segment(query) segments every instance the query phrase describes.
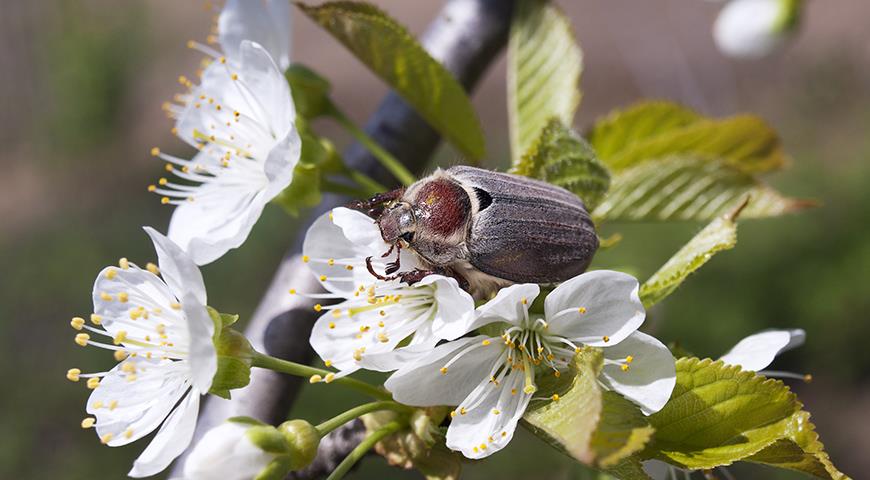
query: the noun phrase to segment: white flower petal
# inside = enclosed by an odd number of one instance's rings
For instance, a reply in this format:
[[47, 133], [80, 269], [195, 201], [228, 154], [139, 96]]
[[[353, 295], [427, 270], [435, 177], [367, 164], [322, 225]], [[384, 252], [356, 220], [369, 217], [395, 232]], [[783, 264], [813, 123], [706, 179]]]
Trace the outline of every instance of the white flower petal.
[[187, 480], [249, 480], [253, 478], [275, 458], [274, 454], [267, 453], [254, 445], [246, 435], [249, 426], [231, 421], [227, 421], [209, 431], [202, 437], [188, 456], [184, 468], [184, 475]]
[[229, 58], [237, 58], [239, 54], [239, 45], [244, 40], [254, 41], [262, 45], [277, 62], [282, 71], [287, 69], [290, 64], [290, 45], [291, 37], [290, 6], [287, 0], [227, 0], [218, 20], [219, 43], [222, 49]]
[[142, 227], [152, 240], [157, 254], [161, 276], [176, 298], [180, 299], [188, 294], [193, 296], [197, 302], [203, 305], [207, 304], [206, 290], [200, 270], [190, 257], [175, 243], [151, 227]]
[[[605, 364], [601, 373], [601, 379], [605, 385], [639, 406], [645, 415], [649, 415], [661, 409], [669, 400], [676, 381], [675, 361], [669, 349], [655, 338], [640, 332], [634, 332], [618, 344], [603, 349]], [[619, 362], [624, 364], [629, 356], [633, 357], [627, 370], [623, 370]]]
[[376, 353], [365, 355], [360, 363], [361, 368], [369, 370], [385, 372], [397, 370], [418, 361], [428, 355], [435, 347], [434, 345], [424, 344], [419, 344], [403, 347], [387, 352]]
[[786, 2], [778, 0], [732, 0], [724, 6], [717, 18], [713, 30], [714, 39], [718, 47], [724, 54], [737, 58], [761, 58], [771, 53], [784, 42], [786, 34], [778, 30], [778, 23], [785, 7]]
[[343, 207], [339, 207], [332, 210], [333, 221], [335, 225], [341, 229], [343, 235], [348, 241], [357, 246], [372, 252], [384, 252], [390, 247], [383, 239], [379, 228], [375, 220], [361, 212]]
[[638, 295], [639, 284], [635, 278], [625, 273], [603, 270], [599, 270], [582, 274], [563, 283], [550, 293], [545, 300], [545, 315], [551, 333], [560, 335], [577, 342], [593, 346], [606, 346], [618, 343], [636, 330], [644, 321], [645, 311]]
[[[128, 444], [149, 434], [163, 422], [175, 404], [190, 389], [182, 370], [177, 362], [153, 360], [138, 357], [128, 359], [114, 367], [102, 380], [89, 397], [86, 409], [88, 413], [96, 417], [96, 433], [101, 438], [109, 438], [107, 444], [114, 447]], [[135, 366], [135, 381], [123, 368], [125, 362]]]
[[217, 371], [217, 356], [213, 337], [215, 333], [215, 325], [204, 305], [196, 303], [196, 299], [189, 294], [182, 299], [182, 307], [186, 316], [189, 334], [188, 361], [190, 368], [190, 378], [196, 390], [200, 393], [204, 394], [208, 392], [211, 386], [213, 378]]
[[517, 326], [528, 317], [528, 307], [537, 297], [540, 292], [540, 287], [535, 284], [515, 284], [500, 290], [494, 298], [477, 308], [475, 320], [471, 328], [478, 328], [489, 323], [500, 322], [506, 322]]
[[135, 461], [133, 467], [128, 475], [135, 478], [147, 477], [160, 472], [169, 466], [169, 464], [185, 450], [191, 442], [197, 420], [200, 397], [196, 392], [191, 391], [172, 412], [148, 446]]
[[774, 330], [762, 332], [746, 337], [739, 342], [727, 353], [720, 358], [724, 363], [740, 366], [743, 370], [752, 371], [759, 371], [771, 364], [776, 356], [785, 351], [803, 345], [805, 338], [805, 331], [800, 329], [792, 330]]
[[206, 265], [220, 258], [230, 250], [239, 247], [244, 243], [260, 216], [268, 200], [264, 191], [254, 189], [235, 192], [226, 192], [223, 185], [214, 183], [199, 187], [199, 194], [220, 199], [209, 203], [195, 201], [179, 204], [173, 212], [168, 231], [169, 237], [185, 249], [197, 264]]
[[[504, 349], [503, 343], [485, 336], [477, 336], [472, 338], [465, 338], [442, 344], [415, 362], [399, 369], [386, 381], [385, 386], [400, 403], [417, 406], [458, 405], [484, 380], [489, 379], [491, 371], [499, 360]], [[450, 365], [446, 373], [441, 373], [441, 369], [457, 355], [462, 355]], [[482, 346], [483, 340], [491, 340], [493, 344]]]
[[484, 458], [505, 447], [511, 440], [518, 422], [523, 415], [532, 396], [523, 392], [524, 376], [517, 369], [510, 373], [497, 385], [484, 378], [475, 390], [457, 408], [447, 432], [446, 444], [451, 449], [461, 451], [466, 457], [474, 459]]
[[[470, 294], [463, 290], [455, 279], [437, 275], [429, 275], [414, 285], [415, 289], [425, 290], [427, 286], [432, 290], [436, 310], [431, 323], [431, 333], [441, 339], [453, 340], [469, 332], [475, 317], [475, 306], [474, 301]], [[415, 337], [425, 337], [425, 333], [419, 330]]]

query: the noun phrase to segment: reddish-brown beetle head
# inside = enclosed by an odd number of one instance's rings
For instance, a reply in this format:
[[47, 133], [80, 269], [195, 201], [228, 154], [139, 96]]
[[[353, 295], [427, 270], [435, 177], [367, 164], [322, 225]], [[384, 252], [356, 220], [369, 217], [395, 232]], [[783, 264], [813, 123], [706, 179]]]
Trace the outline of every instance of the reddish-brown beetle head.
[[407, 202], [398, 202], [391, 206], [379, 217], [378, 222], [382, 236], [385, 242], [391, 245], [395, 244], [401, 239], [409, 244], [413, 239], [417, 221], [411, 204]]

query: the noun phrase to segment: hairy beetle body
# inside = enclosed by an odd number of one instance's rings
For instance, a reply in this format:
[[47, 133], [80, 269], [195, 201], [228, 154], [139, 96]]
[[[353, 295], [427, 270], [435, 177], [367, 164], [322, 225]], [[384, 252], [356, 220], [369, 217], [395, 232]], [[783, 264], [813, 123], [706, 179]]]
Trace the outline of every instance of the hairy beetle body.
[[[486, 297], [505, 285], [519, 282], [552, 283], [566, 280], [586, 270], [598, 246], [594, 226], [581, 200], [567, 190], [529, 178], [464, 166], [458, 166], [438, 171], [403, 190], [389, 192], [355, 206], [376, 218], [385, 242], [400, 248], [410, 248], [431, 268], [433, 272], [403, 273], [400, 278], [411, 281], [427, 273], [442, 273], [454, 275], [477, 297]], [[397, 264], [386, 271], [388, 275], [399, 269]]]

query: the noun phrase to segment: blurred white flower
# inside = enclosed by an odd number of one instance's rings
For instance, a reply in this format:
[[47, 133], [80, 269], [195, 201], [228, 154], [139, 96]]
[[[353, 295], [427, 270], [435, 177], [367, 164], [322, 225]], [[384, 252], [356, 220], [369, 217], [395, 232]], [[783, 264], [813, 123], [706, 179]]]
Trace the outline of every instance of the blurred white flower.
[[186, 459], [183, 472], [185, 480], [252, 480], [279, 455], [275, 453], [266, 452], [252, 442], [248, 433], [251, 425], [230, 420], [208, 431], [196, 445]]
[[[391, 353], [402, 340], [409, 339], [408, 349], [429, 350], [441, 339], [453, 340], [466, 333], [474, 319], [474, 302], [471, 296], [460, 288], [456, 280], [439, 275], [429, 275], [413, 285], [397, 280], [379, 280], [367, 271], [366, 258], [372, 256], [372, 267], [382, 271], [387, 267], [382, 254], [392, 248], [383, 239], [375, 221], [363, 213], [345, 208], [337, 208], [316, 220], [306, 235], [303, 247], [304, 260], [329, 294], [310, 295], [314, 297], [342, 299], [340, 303], [322, 307], [318, 304], [315, 309], [325, 311], [313, 328], [310, 341], [314, 349], [325, 362], [347, 374], [361, 367], [374, 370], [393, 370], [390, 366], [395, 359]], [[412, 253], [400, 252], [401, 271], [410, 271], [420, 265]]]
[[[87, 378], [88, 387], [94, 388], [85, 410], [93, 416], [82, 421], [82, 428], [94, 427], [102, 443], [112, 446], [126, 445], [147, 435], [160, 426], [159, 431], [135, 462], [129, 476], [146, 477], [160, 472], [187, 447], [192, 437], [197, 418], [200, 396], [208, 392], [217, 369], [217, 359], [213, 338], [215, 326], [206, 308], [206, 292], [199, 269], [180, 248], [150, 227], [145, 227], [152, 240], [159, 259], [159, 267], [152, 264], [143, 269], [122, 258], [119, 267], [107, 267], [100, 272], [93, 289], [94, 314], [90, 318], [93, 327], [79, 317], [72, 319], [72, 327], [82, 332], [75, 336], [76, 344], [112, 350], [120, 363], [108, 372], [84, 374], [78, 369], [71, 369], [66, 376], [72, 381]], [[91, 334], [109, 338], [106, 342], [92, 339]]]
[[771, 53], [783, 44], [795, 27], [800, 2], [795, 0], [733, 0], [726, 4], [716, 19], [713, 30], [714, 39], [720, 51], [729, 56], [737, 58], [761, 58]]
[[163, 153], [155, 148], [151, 153], [167, 162], [167, 170], [185, 182], [177, 183], [161, 178], [158, 185], [149, 185], [149, 190], [162, 196], [162, 203], [176, 205], [169, 227], [168, 236], [191, 256], [198, 265], [205, 265], [244, 243], [267, 203], [291, 183], [294, 169], [300, 158], [301, 142], [295, 123], [296, 112], [287, 81], [266, 50], [257, 43], [242, 41], [237, 59], [217, 57], [203, 73], [201, 83], [195, 87], [186, 78], [181, 81], [192, 90], [176, 99], [182, 104], [169, 104], [165, 107], [177, 120], [175, 132], [184, 141], [200, 150], [192, 159], [184, 159]]
[[473, 328], [494, 324], [504, 325], [502, 336], [481, 335], [445, 343], [426, 354], [406, 356], [385, 385], [398, 401], [414, 406], [456, 405], [447, 434], [447, 447], [460, 451], [468, 458], [483, 458], [503, 448], [511, 439], [517, 424], [537, 390], [536, 376], [547, 374], [558, 376], [567, 371], [574, 355], [582, 345], [602, 347], [605, 359], [600, 382], [635, 403], [648, 415], [662, 408], [669, 398], [675, 384], [675, 363], [670, 351], [656, 339], [637, 331], [646, 314], [638, 297], [638, 283], [633, 277], [619, 272], [595, 271], [586, 273], [565, 282], [548, 295], [545, 301], [543, 318], [529, 314], [529, 306], [539, 294], [539, 286], [531, 284], [515, 285], [502, 289], [493, 300], [478, 308]]

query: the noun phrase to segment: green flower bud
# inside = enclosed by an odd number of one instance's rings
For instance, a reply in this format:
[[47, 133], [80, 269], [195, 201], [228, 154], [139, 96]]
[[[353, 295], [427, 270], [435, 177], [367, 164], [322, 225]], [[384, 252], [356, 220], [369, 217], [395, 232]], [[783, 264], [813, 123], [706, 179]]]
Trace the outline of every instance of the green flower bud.
[[320, 436], [316, 428], [309, 423], [303, 420], [291, 420], [281, 424], [278, 429], [283, 435], [291, 451], [290, 458], [290, 464], [291, 470], [298, 470], [307, 467], [314, 459], [316, 455], [320, 440]]

